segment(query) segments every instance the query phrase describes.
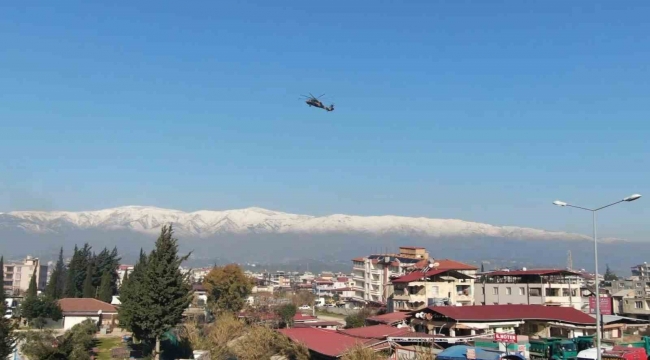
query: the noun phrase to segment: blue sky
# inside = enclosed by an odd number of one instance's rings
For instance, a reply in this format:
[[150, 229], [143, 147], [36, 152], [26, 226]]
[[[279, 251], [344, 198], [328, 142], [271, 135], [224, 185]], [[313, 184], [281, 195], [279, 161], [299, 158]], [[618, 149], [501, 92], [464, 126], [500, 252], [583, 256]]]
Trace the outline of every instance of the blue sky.
[[[319, 215], [335, 213], [388, 214], [450, 218], [589, 233], [590, 215], [549, 205], [557, 198], [593, 207], [635, 192], [650, 195], [650, 100], [650, 3], [646, 1], [533, 2], [511, 1], [372, 1], [287, 2], [285, 7], [269, 1], [210, 2], [118, 1], [102, 4], [68, 0], [40, 6], [0, 4], [0, 130], [0, 211], [35, 209], [87, 210], [134, 204], [193, 210], [258, 206], [284, 211]], [[640, 200], [602, 213], [602, 235], [642, 240], [650, 236], [648, 201]], [[337, 105], [331, 113], [307, 107], [298, 96], [311, 92]]]

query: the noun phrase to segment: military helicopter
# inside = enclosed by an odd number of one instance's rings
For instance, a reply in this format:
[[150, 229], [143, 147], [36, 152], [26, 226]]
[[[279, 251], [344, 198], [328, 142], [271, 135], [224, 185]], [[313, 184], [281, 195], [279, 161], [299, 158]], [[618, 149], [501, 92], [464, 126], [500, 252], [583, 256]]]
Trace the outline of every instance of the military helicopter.
[[309, 94], [310, 96], [301, 95], [304, 98], [308, 100], [304, 101], [311, 107], [312, 106], [320, 108], [325, 110], [329, 112], [334, 110], [334, 103], [329, 106], [330, 107], [323, 105], [322, 101], [317, 100], [326, 94], [323, 94], [318, 97], [313, 96], [310, 92]]

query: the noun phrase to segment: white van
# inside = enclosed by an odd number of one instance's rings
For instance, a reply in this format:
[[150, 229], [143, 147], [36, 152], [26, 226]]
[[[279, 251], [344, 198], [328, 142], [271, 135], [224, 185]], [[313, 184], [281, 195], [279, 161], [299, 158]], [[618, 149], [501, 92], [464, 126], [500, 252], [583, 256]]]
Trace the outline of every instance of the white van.
[[[592, 348], [586, 349], [578, 353], [577, 358], [577, 360], [597, 360], [597, 356], [596, 347]], [[601, 345], [601, 354], [605, 351], [611, 350], [613, 347], [611, 346]]]

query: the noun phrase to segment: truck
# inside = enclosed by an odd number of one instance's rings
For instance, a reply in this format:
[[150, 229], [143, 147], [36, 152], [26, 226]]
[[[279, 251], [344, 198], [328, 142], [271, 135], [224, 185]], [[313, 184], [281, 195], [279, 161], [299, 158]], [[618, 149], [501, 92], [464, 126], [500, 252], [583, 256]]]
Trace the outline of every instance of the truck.
[[529, 350], [530, 360], [576, 360], [578, 352], [576, 343], [573, 339], [559, 338], [543, 338], [539, 339], [530, 340], [530, 346]]
[[606, 351], [601, 355], [602, 360], [647, 360], [647, 353], [645, 348], [641, 347], [633, 347], [629, 345], [627, 346], [616, 346], [611, 350]]
[[622, 347], [635, 348], [642, 348], [645, 350], [646, 354], [650, 354], [650, 337], [646, 336], [643, 336], [640, 341], [634, 342], [622, 343], [618, 344]]

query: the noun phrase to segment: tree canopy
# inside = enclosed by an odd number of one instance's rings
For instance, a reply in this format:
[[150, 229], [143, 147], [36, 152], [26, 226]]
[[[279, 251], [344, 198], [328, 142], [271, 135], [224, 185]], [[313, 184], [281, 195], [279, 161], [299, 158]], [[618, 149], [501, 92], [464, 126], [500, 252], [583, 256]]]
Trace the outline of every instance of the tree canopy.
[[606, 271], [604, 275], [604, 280], [607, 281], [613, 281], [618, 280], [618, 276], [612, 271], [611, 270], [608, 264], [606, 266]]
[[163, 226], [159, 237], [156, 242], [155, 247], [147, 258], [146, 263], [138, 264], [138, 269], [134, 271], [127, 284], [126, 292], [122, 295], [120, 313], [124, 312], [120, 319], [126, 321], [125, 325], [132, 329], [141, 340], [148, 341], [155, 340], [156, 347], [154, 353], [156, 360], [160, 355], [160, 343], [164, 334], [181, 322], [183, 313], [191, 301], [191, 285], [189, 281], [189, 274], [183, 274], [180, 270], [180, 266], [190, 255], [179, 257], [177, 239], [173, 238], [173, 231], [172, 226]]
[[221, 267], [214, 267], [206, 276], [203, 283], [208, 293], [208, 301], [214, 311], [218, 313], [223, 312], [228, 312], [235, 313], [241, 310], [244, 306], [247, 298], [251, 293], [253, 286], [253, 280], [246, 276], [240, 267], [235, 264], [231, 264]]
[[63, 247], [60, 250], [59, 256], [54, 269], [50, 277], [50, 281], [49, 281], [45, 290], [45, 294], [49, 297], [53, 299], [60, 299], [63, 297], [66, 278], [66, 269], [63, 257]]

